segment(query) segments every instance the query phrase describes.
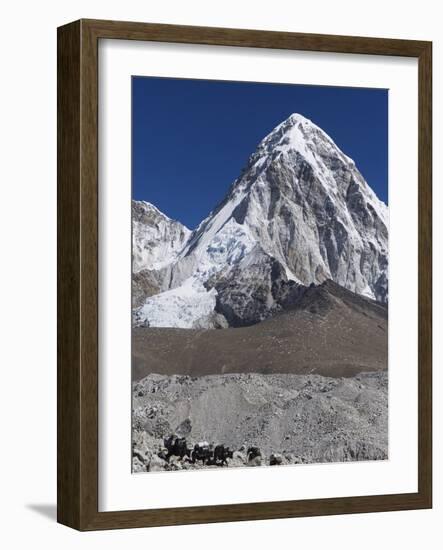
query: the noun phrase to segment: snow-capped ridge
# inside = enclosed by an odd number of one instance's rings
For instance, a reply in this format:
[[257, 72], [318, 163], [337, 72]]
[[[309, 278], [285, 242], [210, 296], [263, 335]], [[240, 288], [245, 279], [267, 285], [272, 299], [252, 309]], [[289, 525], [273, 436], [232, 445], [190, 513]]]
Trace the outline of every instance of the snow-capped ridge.
[[161, 212], [157, 207], [146, 201], [132, 201], [133, 248], [133, 271], [136, 273], [142, 270], [159, 270], [174, 262], [178, 254], [182, 250], [191, 234], [190, 230], [179, 222], [170, 218]]
[[146, 212], [152, 211], [152, 212], [170, 222], [180, 224], [183, 228], [189, 232], [191, 232], [191, 230], [185, 226], [182, 222], [170, 217], [167, 215], [152, 203], [148, 201], [144, 200], [133, 200], [132, 202], [140, 205], [144, 208]]

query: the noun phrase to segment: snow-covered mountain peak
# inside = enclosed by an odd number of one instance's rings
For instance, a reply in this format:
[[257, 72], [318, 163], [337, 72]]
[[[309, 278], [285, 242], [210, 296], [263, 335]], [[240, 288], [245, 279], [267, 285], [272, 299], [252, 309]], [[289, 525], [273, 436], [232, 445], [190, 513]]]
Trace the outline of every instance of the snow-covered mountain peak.
[[279, 153], [291, 151], [301, 153], [309, 163], [316, 164], [315, 156], [321, 156], [326, 153], [333, 153], [339, 157], [344, 162], [353, 165], [353, 161], [340, 150], [329, 135], [309, 119], [298, 113], [294, 113], [278, 125], [267, 135], [263, 139], [258, 146], [256, 151], [253, 156], [255, 163], [259, 157], [266, 155], [270, 155], [275, 159]]
[[167, 217], [164, 213], [159, 210], [155, 205], [147, 201], [143, 200], [138, 200], [140, 201], [135, 201], [133, 202], [138, 204], [140, 208], [142, 208], [146, 211], [152, 211], [156, 212], [160, 214], [164, 217]]
[[[306, 176], [306, 172], [313, 173], [329, 195], [331, 199], [335, 197], [346, 200], [351, 189], [354, 194], [358, 192], [382, 220], [384, 224], [388, 225], [388, 208], [377, 196], [361, 175], [352, 159], [346, 155], [326, 132], [309, 119], [298, 113], [294, 113], [274, 128], [259, 144], [256, 150], [249, 160], [246, 171], [254, 180], [260, 180], [261, 175], [271, 170], [283, 167], [297, 168], [296, 172], [301, 175]], [[280, 186], [286, 181], [281, 178], [265, 178], [268, 184]], [[240, 189], [245, 182], [244, 176], [236, 182], [236, 187]], [[309, 183], [309, 178], [298, 178], [299, 182], [303, 179]]]
[[301, 128], [308, 129], [311, 127], [316, 127], [312, 121], [306, 117], [298, 113], [292, 113], [292, 114], [276, 126], [264, 139], [265, 140], [269, 137], [274, 134], [281, 134], [285, 133], [290, 132], [294, 129]]
[[176, 221], [167, 216], [164, 212], [160, 211], [155, 205], [147, 201], [141, 200], [133, 200], [133, 208], [137, 210], [140, 214], [142, 213], [146, 215], [152, 216], [153, 220], [155, 218], [159, 220], [164, 220], [172, 222], [176, 222]]
[[279, 124], [270, 132], [264, 137], [261, 143], [270, 143], [282, 138], [290, 134], [303, 133], [308, 134], [313, 131], [319, 131], [323, 133], [327, 136], [325, 132], [324, 132], [308, 118], [298, 113], [293, 113]]
[[184, 246], [191, 233], [189, 229], [179, 222], [171, 219], [150, 203], [145, 201], [132, 201], [133, 243], [133, 272], [136, 273], [143, 270], [159, 270], [172, 263]]
[[[135, 268], [157, 270], [159, 280], [168, 282], [165, 290], [175, 290], [166, 296], [177, 310], [174, 316], [159, 297], [148, 302], [140, 319], [156, 325], [175, 319], [173, 326], [189, 326], [194, 322], [191, 309], [202, 313], [194, 303], [205, 304], [205, 318], [209, 319], [207, 312], [214, 306], [214, 311], [239, 324], [265, 318], [279, 306], [281, 297], [291, 285], [320, 284], [329, 279], [354, 292], [383, 302], [387, 302], [388, 270], [388, 209], [366, 182], [354, 163], [320, 127], [302, 115], [293, 113], [262, 140], [239, 177], [232, 185], [223, 201], [191, 232], [182, 225], [169, 219], [148, 203], [135, 204], [134, 231]], [[188, 298], [195, 291], [196, 301]], [[148, 229], [141, 227], [147, 222]], [[144, 236], [141, 242], [138, 235]]]

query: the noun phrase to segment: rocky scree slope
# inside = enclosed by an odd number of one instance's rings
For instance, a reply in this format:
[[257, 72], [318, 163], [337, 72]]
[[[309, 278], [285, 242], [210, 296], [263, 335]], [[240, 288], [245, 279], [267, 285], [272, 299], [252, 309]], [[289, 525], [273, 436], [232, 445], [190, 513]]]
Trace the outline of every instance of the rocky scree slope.
[[135, 327], [132, 332], [132, 380], [139, 380], [151, 373], [166, 375], [182, 374], [195, 376], [258, 372], [265, 373], [320, 374], [333, 377], [342, 376], [349, 377], [364, 371], [386, 370], [388, 366], [388, 312], [386, 306], [352, 292], [328, 280], [321, 285], [302, 288], [296, 300], [285, 303], [285, 309], [271, 318], [252, 326], [222, 330]]
[[[388, 459], [388, 378], [386, 372], [363, 373], [352, 378], [331, 378], [315, 375], [301, 375], [281, 374], [277, 375], [243, 374], [198, 377], [150, 375], [133, 384], [133, 472], [203, 468], [201, 464], [193, 464], [185, 458], [172, 457], [168, 462], [162, 459], [163, 439], [173, 433], [185, 437], [189, 447], [201, 441], [227, 445], [236, 452], [227, 461], [229, 467], [367, 460]], [[260, 448], [261, 459], [249, 461], [245, 451], [250, 445]]]

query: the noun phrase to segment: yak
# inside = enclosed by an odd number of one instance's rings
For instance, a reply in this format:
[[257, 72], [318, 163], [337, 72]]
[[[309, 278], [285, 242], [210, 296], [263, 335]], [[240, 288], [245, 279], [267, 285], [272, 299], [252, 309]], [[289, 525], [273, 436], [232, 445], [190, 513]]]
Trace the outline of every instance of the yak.
[[229, 447], [225, 447], [224, 445], [217, 445], [214, 450], [214, 464], [223, 466], [224, 464], [228, 465], [227, 459], [229, 458], [233, 458], [233, 451], [230, 450]]
[[[214, 444], [210, 444], [206, 441], [196, 443], [192, 449], [187, 446], [186, 438], [175, 435], [170, 435], [164, 439], [164, 445], [166, 452], [162, 451], [160, 456], [169, 462], [171, 456], [178, 456], [182, 461], [185, 456], [189, 457], [192, 463], [199, 461], [204, 465], [212, 465], [223, 466], [228, 464], [228, 458], [233, 458], [233, 452], [229, 447], [222, 444], [217, 444], [214, 449]], [[256, 457], [261, 455], [259, 447], [249, 447], [247, 451], [248, 460], [252, 460]]]
[[168, 462], [171, 456], [176, 456], [182, 459], [186, 456], [190, 457], [190, 450], [188, 449], [186, 439], [182, 437], [172, 435], [164, 439], [164, 445], [167, 450], [166, 459]]
[[191, 460], [194, 464], [196, 461], [200, 461], [204, 464], [210, 465], [213, 461], [214, 455], [213, 445], [210, 445], [206, 442], [203, 442], [194, 444], [194, 448], [191, 453]]
[[257, 457], [262, 457], [261, 452], [259, 448], [255, 446], [250, 446], [247, 451], [247, 455], [248, 461], [250, 461]]

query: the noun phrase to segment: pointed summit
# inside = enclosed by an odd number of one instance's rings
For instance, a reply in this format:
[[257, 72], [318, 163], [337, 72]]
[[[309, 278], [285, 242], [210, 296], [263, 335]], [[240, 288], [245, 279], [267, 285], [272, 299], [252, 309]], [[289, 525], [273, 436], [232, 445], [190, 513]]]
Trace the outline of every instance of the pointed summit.
[[[161, 277], [168, 282], [168, 289], [175, 294], [177, 306], [176, 319], [183, 318], [185, 310], [189, 323], [208, 321], [193, 318], [188, 306], [182, 312], [183, 298], [198, 291], [198, 303], [203, 305], [206, 292], [208, 307], [215, 302], [215, 311], [239, 326], [265, 319], [278, 309], [282, 294], [292, 285], [318, 285], [329, 279], [358, 294], [383, 302], [388, 300], [388, 208], [376, 196], [354, 164], [322, 129], [299, 113], [293, 113], [262, 140], [242, 173], [231, 187], [225, 198], [190, 235], [184, 227], [169, 261], [164, 255], [161, 232], [150, 233], [150, 239], [159, 247], [155, 270], [167, 268]], [[158, 311], [162, 310], [162, 305], [158, 299]], [[153, 313], [150, 322], [156, 319]]]
[[277, 129], [283, 125], [286, 129], [290, 127], [290, 126], [294, 126], [298, 124], [306, 125], [314, 125], [314, 123], [309, 119], [303, 115], [299, 113], [294, 112], [277, 126], [275, 129]]
[[314, 130], [318, 130], [326, 135], [314, 122], [303, 115], [299, 113], [292, 113], [292, 114], [276, 126], [262, 141], [265, 141], [272, 136], [278, 134], [276, 135], [282, 136], [287, 133], [292, 133], [294, 130], [299, 131], [303, 130], [307, 131], [311, 129]]
[[331, 279], [355, 292], [383, 301], [387, 298], [387, 207], [376, 196], [350, 158], [346, 156], [326, 133], [311, 121], [299, 113], [293, 113], [264, 138], [250, 158], [246, 169], [232, 187], [224, 201], [201, 223], [188, 240], [188, 245], [180, 255], [187, 264], [202, 261], [212, 266], [214, 261], [210, 257], [215, 249], [232, 250], [241, 247], [238, 257], [246, 257], [253, 249], [255, 255], [259, 250], [280, 263], [288, 277], [303, 284], [320, 283], [327, 279]]
[[260, 143], [254, 156], [255, 157], [267, 154], [280, 152], [297, 151], [315, 168], [318, 168], [318, 161], [315, 157], [324, 153], [330, 154], [332, 152], [344, 162], [353, 164], [353, 161], [343, 153], [328, 134], [309, 119], [298, 113], [294, 113], [274, 128]]

